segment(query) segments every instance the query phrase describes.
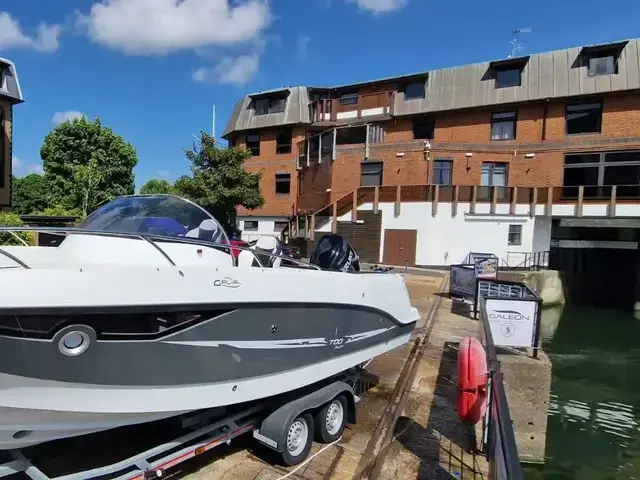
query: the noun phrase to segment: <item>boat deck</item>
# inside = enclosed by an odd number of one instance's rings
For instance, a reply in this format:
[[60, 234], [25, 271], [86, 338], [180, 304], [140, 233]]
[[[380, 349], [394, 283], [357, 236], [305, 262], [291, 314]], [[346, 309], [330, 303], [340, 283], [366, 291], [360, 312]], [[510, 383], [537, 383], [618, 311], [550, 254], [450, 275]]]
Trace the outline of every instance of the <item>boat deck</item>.
[[[273, 465], [274, 453], [254, 441], [250, 435], [241, 436], [229, 444], [215, 448], [166, 472], [167, 478], [192, 480], [239, 479], [274, 480], [285, 478], [314, 480], [323, 479], [382, 478], [386, 479], [473, 478], [486, 478], [487, 471], [482, 458], [465, 452], [473, 450], [474, 430], [462, 425], [455, 414], [455, 384], [452, 380], [455, 370], [457, 352], [448, 349], [448, 342], [459, 340], [462, 336], [476, 333], [478, 323], [451, 313], [451, 302], [440, 294], [446, 287], [441, 277], [424, 275], [407, 275], [407, 282], [413, 306], [419, 309], [421, 318], [416, 330], [415, 341], [377, 358], [368, 366], [357, 414], [357, 423], [347, 428], [341, 440], [333, 445], [315, 445], [307, 462], [297, 467], [285, 468]], [[108, 432], [113, 438], [98, 450], [105, 454], [83, 459], [86, 465], [73, 467], [93, 468], [116, 461], [161, 441], [173, 433], [167, 424], [159, 423], [154, 429], [131, 427], [125, 432]], [[62, 449], [48, 464], [57, 473], [68, 468]]]

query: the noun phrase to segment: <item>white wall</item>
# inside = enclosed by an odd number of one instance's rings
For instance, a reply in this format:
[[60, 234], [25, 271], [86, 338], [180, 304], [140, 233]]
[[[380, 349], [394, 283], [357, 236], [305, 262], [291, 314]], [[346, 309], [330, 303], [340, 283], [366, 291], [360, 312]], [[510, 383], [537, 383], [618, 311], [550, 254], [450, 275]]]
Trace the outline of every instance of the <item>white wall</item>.
[[[382, 229], [379, 261], [382, 262], [384, 245], [384, 229], [400, 229], [417, 230], [416, 265], [448, 265], [463, 262], [470, 251], [493, 253], [505, 261], [509, 252], [522, 252], [545, 251], [549, 249], [551, 226], [551, 219], [544, 217], [529, 218], [527, 205], [517, 205], [516, 215], [509, 215], [509, 205], [497, 205], [496, 214], [489, 215], [489, 205], [476, 204], [476, 214], [465, 214], [470, 208], [469, 204], [459, 203], [456, 217], [452, 216], [451, 203], [439, 203], [437, 216], [432, 216], [432, 204], [428, 202], [420, 203], [402, 203], [399, 217], [394, 217], [394, 203], [380, 203], [379, 208], [382, 214]], [[508, 233], [510, 224], [522, 225], [522, 245], [508, 245]], [[373, 204], [361, 205], [358, 210], [372, 211]], [[339, 217], [339, 221], [351, 221], [351, 212]], [[321, 230], [330, 231], [330, 225]]]
[[[274, 217], [238, 216], [237, 219], [238, 227], [242, 232], [242, 240], [247, 241], [251, 241], [256, 239], [263, 235], [280, 236], [280, 231], [275, 231], [275, 221], [288, 221], [288, 217]], [[246, 230], [244, 225], [245, 221], [258, 221], [258, 230]]]

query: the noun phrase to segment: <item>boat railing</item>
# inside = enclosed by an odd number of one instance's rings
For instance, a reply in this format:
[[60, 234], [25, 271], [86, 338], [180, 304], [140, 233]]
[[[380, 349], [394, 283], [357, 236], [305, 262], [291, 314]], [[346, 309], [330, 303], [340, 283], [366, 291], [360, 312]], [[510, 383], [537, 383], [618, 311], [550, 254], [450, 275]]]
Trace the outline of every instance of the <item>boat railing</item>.
[[[232, 250], [247, 251], [251, 252], [259, 267], [264, 268], [265, 266], [260, 256], [280, 259], [287, 262], [286, 267], [300, 267], [304, 269], [320, 270], [319, 266], [295, 258], [266, 251], [257, 251], [251, 248], [227, 243], [212, 242], [196, 238], [184, 237], [172, 237], [143, 233], [121, 232], [83, 229], [75, 227], [51, 227], [13, 226], [0, 226], [0, 233], [5, 232], [9, 233], [26, 246], [30, 245], [16, 233], [23, 232], [34, 232], [65, 236], [70, 234], [79, 235], [113, 237], [135, 239], [144, 241], [154, 248], [173, 266], [178, 266], [166, 251], [159, 245], [164, 242], [188, 244], [226, 251], [231, 255]], [[0, 246], [0, 254], [10, 259], [20, 266], [26, 269], [31, 268], [27, 263]]]
[[487, 399], [487, 407], [483, 427], [483, 449], [489, 463], [489, 480], [523, 480], [523, 474], [520, 462], [502, 374], [487, 312], [486, 297], [482, 294], [478, 294], [478, 306], [480, 321], [480, 339], [486, 350], [488, 368]]

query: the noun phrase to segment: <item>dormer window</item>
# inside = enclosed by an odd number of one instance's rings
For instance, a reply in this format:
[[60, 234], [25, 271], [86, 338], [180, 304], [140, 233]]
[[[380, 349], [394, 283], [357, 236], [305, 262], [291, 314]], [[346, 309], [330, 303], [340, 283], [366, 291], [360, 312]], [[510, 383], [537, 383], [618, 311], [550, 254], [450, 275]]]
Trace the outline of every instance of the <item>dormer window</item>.
[[495, 82], [495, 88], [504, 88], [522, 86], [522, 73], [529, 59], [528, 55], [527, 57], [509, 58], [505, 60], [490, 62], [490, 68], [492, 71]]
[[588, 69], [588, 76], [613, 75], [618, 73], [617, 57], [609, 54], [601, 54], [589, 58]]
[[582, 58], [581, 65], [587, 67], [587, 76], [614, 75], [618, 73], [618, 60], [624, 48], [628, 42], [622, 42], [599, 45], [583, 47], [580, 53]]
[[419, 82], [413, 82], [406, 85], [404, 89], [404, 100], [421, 99], [425, 99], [425, 81]]
[[522, 70], [519, 68], [510, 68], [512, 69], [496, 70], [495, 84], [496, 88], [503, 88], [507, 87], [520, 86], [521, 82]]
[[254, 100], [254, 105], [255, 115], [263, 115], [276, 113], [280, 113], [284, 112], [286, 99], [282, 97], [266, 97], [264, 98], [259, 98]]

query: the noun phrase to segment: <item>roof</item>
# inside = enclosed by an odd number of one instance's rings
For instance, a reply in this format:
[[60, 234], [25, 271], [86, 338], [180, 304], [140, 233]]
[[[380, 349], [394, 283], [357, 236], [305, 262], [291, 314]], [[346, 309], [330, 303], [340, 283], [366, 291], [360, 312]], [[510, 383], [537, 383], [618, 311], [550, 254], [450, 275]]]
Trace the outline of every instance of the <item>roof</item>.
[[20, 103], [24, 101], [16, 70], [14, 63], [7, 59], [0, 57], [0, 99], [6, 99], [13, 103]]
[[[237, 102], [222, 136], [226, 137], [235, 131], [241, 131], [258, 128], [311, 123], [309, 108], [312, 90], [332, 90], [384, 83], [395, 84], [396, 91], [393, 108], [394, 117], [478, 107], [633, 90], [640, 89], [640, 39], [632, 39], [584, 47], [576, 47], [514, 58], [483, 62], [330, 87], [310, 86], [286, 87], [290, 93], [283, 113], [255, 116], [251, 105], [252, 94]], [[584, 55], [597, 51], [612, 51], [618, 54], [618, 73], [614, 75], [589, 76], [588, 63], [584, 61]], [[510, 66], [522, 67], [522, 80], [519, 86], [496, 88], [493, 70]], [[418, 80], [425, 78], [426, 86], [425, 98], [405, 100], [401, 85], [411, 79]], [[283, 88], [257, 93], [262, 95], [283, 91]]]

